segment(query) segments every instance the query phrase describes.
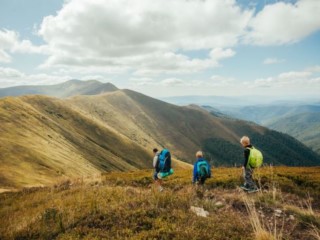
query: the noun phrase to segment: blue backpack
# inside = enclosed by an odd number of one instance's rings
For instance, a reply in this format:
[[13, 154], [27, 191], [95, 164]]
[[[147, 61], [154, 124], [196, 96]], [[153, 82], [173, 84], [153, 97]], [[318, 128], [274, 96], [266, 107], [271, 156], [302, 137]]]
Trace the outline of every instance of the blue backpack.
[[168, 149], [163, 149], [160, 153], [158, 157], [158, 171], [161, 172], [169, 172], [171, 168], [171, 155]]

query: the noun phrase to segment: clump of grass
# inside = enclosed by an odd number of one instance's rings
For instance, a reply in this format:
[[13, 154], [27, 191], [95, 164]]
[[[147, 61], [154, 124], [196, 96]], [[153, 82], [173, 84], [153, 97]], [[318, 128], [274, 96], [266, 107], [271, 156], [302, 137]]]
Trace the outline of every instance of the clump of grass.
[[286, 209], [291, 212], [295, 214], [298, 218], [301, 224], [308, 227], [311, 225], [316, 227], [319, 228], [320, 228], [320, 216], [316, 213], [314, 211], [312, 207], [312, 198], [308, 195], [306, 199], [302, 200], [300, 204], [302, 206], [301, 207], [290, 205], [286, 205]]
[[309, 231], [310, 236], [311, 236], [316, 240], [320, 240], [320, 228], [313, 225], [311, 225], [311, 229]]
[[284, 223], [282, 223], [282, 225], [281, 229], [277, 229], [277, 221], [275, 216], [274, 219], [273, 229], [267, 229], [260, 217], [256, 209], [255, 204], [256, 204], [253, 198], [249, 198], [248, 196], [244, 196], [243, 199], [244, 202], [248, 213], [250, 222], [253, 229], [254, 235], [254, 239], [257, 240], [278, 240], [282, 239], [283, 235], [283, 227]]

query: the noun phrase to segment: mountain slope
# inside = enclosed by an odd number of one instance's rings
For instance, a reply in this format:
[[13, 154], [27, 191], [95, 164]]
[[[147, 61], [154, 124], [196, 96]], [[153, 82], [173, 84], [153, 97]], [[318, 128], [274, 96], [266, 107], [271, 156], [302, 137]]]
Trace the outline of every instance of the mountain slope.
[[129, 90], [124, 90], [96, 96], [79, 96], [68, 100], [76, 109], [98, 121], [104, 122], [132, 140], [149, 148], [153, 147], [155, 143], [161, 146], [171, 149], [174, 155], [181, 160], [192, 163], [194, 160], [194, 155], [197, 150], [202, 149], [206, 152], [208, 158], [216, 165], [231, 165], [242, 162], [242, 149], [239, 143], [239, 139], [244, 135], [250, 135], [253, 141], [265, 154], [265, 158], [266, 162], [278, 164], [299, 165], [316, 165], [320, 163], [319, 156], [303, 145], [291, 137], [248, 122], [226, 118], [213, 116], [208, 112], [198, 107], [191, 106], [185, 107], [181, 107], [166, 103]]
[[271, 128], [288, 134], [296, 138], [311, 148], [318, 153], [320, 153], [320, 112], [315, 112], [311, 113], [303, 113], [281, 118], [274, 122], [267, 125]]
[[[166, 147], [170, 149], [174, 157], [189, 163], [194, 163], [194, 153], [200, 149], [205, 151], [206, 156], [215, 166], [241, 164], [243, 160], [242, 151], [239, 141], [242, 135], [250, 135], [254, 144], [264, 152], [266, 163], [284, 164], [296, 166], [320, 164], [319, 156], [291, 137], [248, 122], [215, 116], [197, 106], [180, 107], [160, 101], [130, 90], [119, 90], [98, 95], [73, 97], [65, 100], [41, 96], [12, 97], [0, 99], [0, 164], [0, 186], [14, 187], [27, 186], [39, 184], [49, 184], [62, 177], [78, 177], [97, 174], [101, 172], [118, 170], [122, 171], [146, 168], [151, 168], [152, 157], [151, 149], [155, 147]], [[179, 162], [174, 164], [183, 165]]]
[[78, 177], [96, 174], [106, 170], [132, 170], [151, 166], [150, 160], [152, 156], [136, 143], [93, 121], [68, 107], [65, 101], [41, 96], [30, 96], [19, 98], [5, 98], [0, 100], [0, 142], [0, 169], [1, 175], [0, 184], [13, 187], [40, 184], [47, 184], [56, 180], [60, 177]]
[[115, 86], [110, 83], [103, 83], [93, 80], [87, 81], [71, 80], [64, 83], [54, 85], [36, 86], [21, 86], [6, 88], [0, 88], [0, 97], [10, 96], [33, 95], [35, 94], [44, 95], [62, 98], [78, 95], [94, 95], [98, 94], [118, 90]]

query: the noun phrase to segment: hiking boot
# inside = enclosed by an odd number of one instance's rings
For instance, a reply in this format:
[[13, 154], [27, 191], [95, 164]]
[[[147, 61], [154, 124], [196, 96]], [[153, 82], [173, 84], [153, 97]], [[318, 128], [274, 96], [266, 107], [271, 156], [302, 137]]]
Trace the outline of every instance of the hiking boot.
[[247, 190], [248, 193], [252, 193], [260, 191], [259, 190], [259, 189], [255, 187], [253, 188], [249, 188], [251, 189]]
[[241, 187], [240, 188], [246, 191], [248, 191], [252, 188], [248, 188], [250, 187], [245, 184], [243, 184], [239, 186]]

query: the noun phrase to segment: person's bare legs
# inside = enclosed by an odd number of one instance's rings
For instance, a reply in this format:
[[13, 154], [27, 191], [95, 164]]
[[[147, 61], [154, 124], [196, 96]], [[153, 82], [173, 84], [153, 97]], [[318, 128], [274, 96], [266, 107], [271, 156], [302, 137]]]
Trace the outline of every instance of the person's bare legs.
[[162, 183], [163, 183], [162, 179], [157, 179], [156, 181], [155, 179], [155, 183], [158, 187], [160, 192], [161, 191], [163, 190]]

